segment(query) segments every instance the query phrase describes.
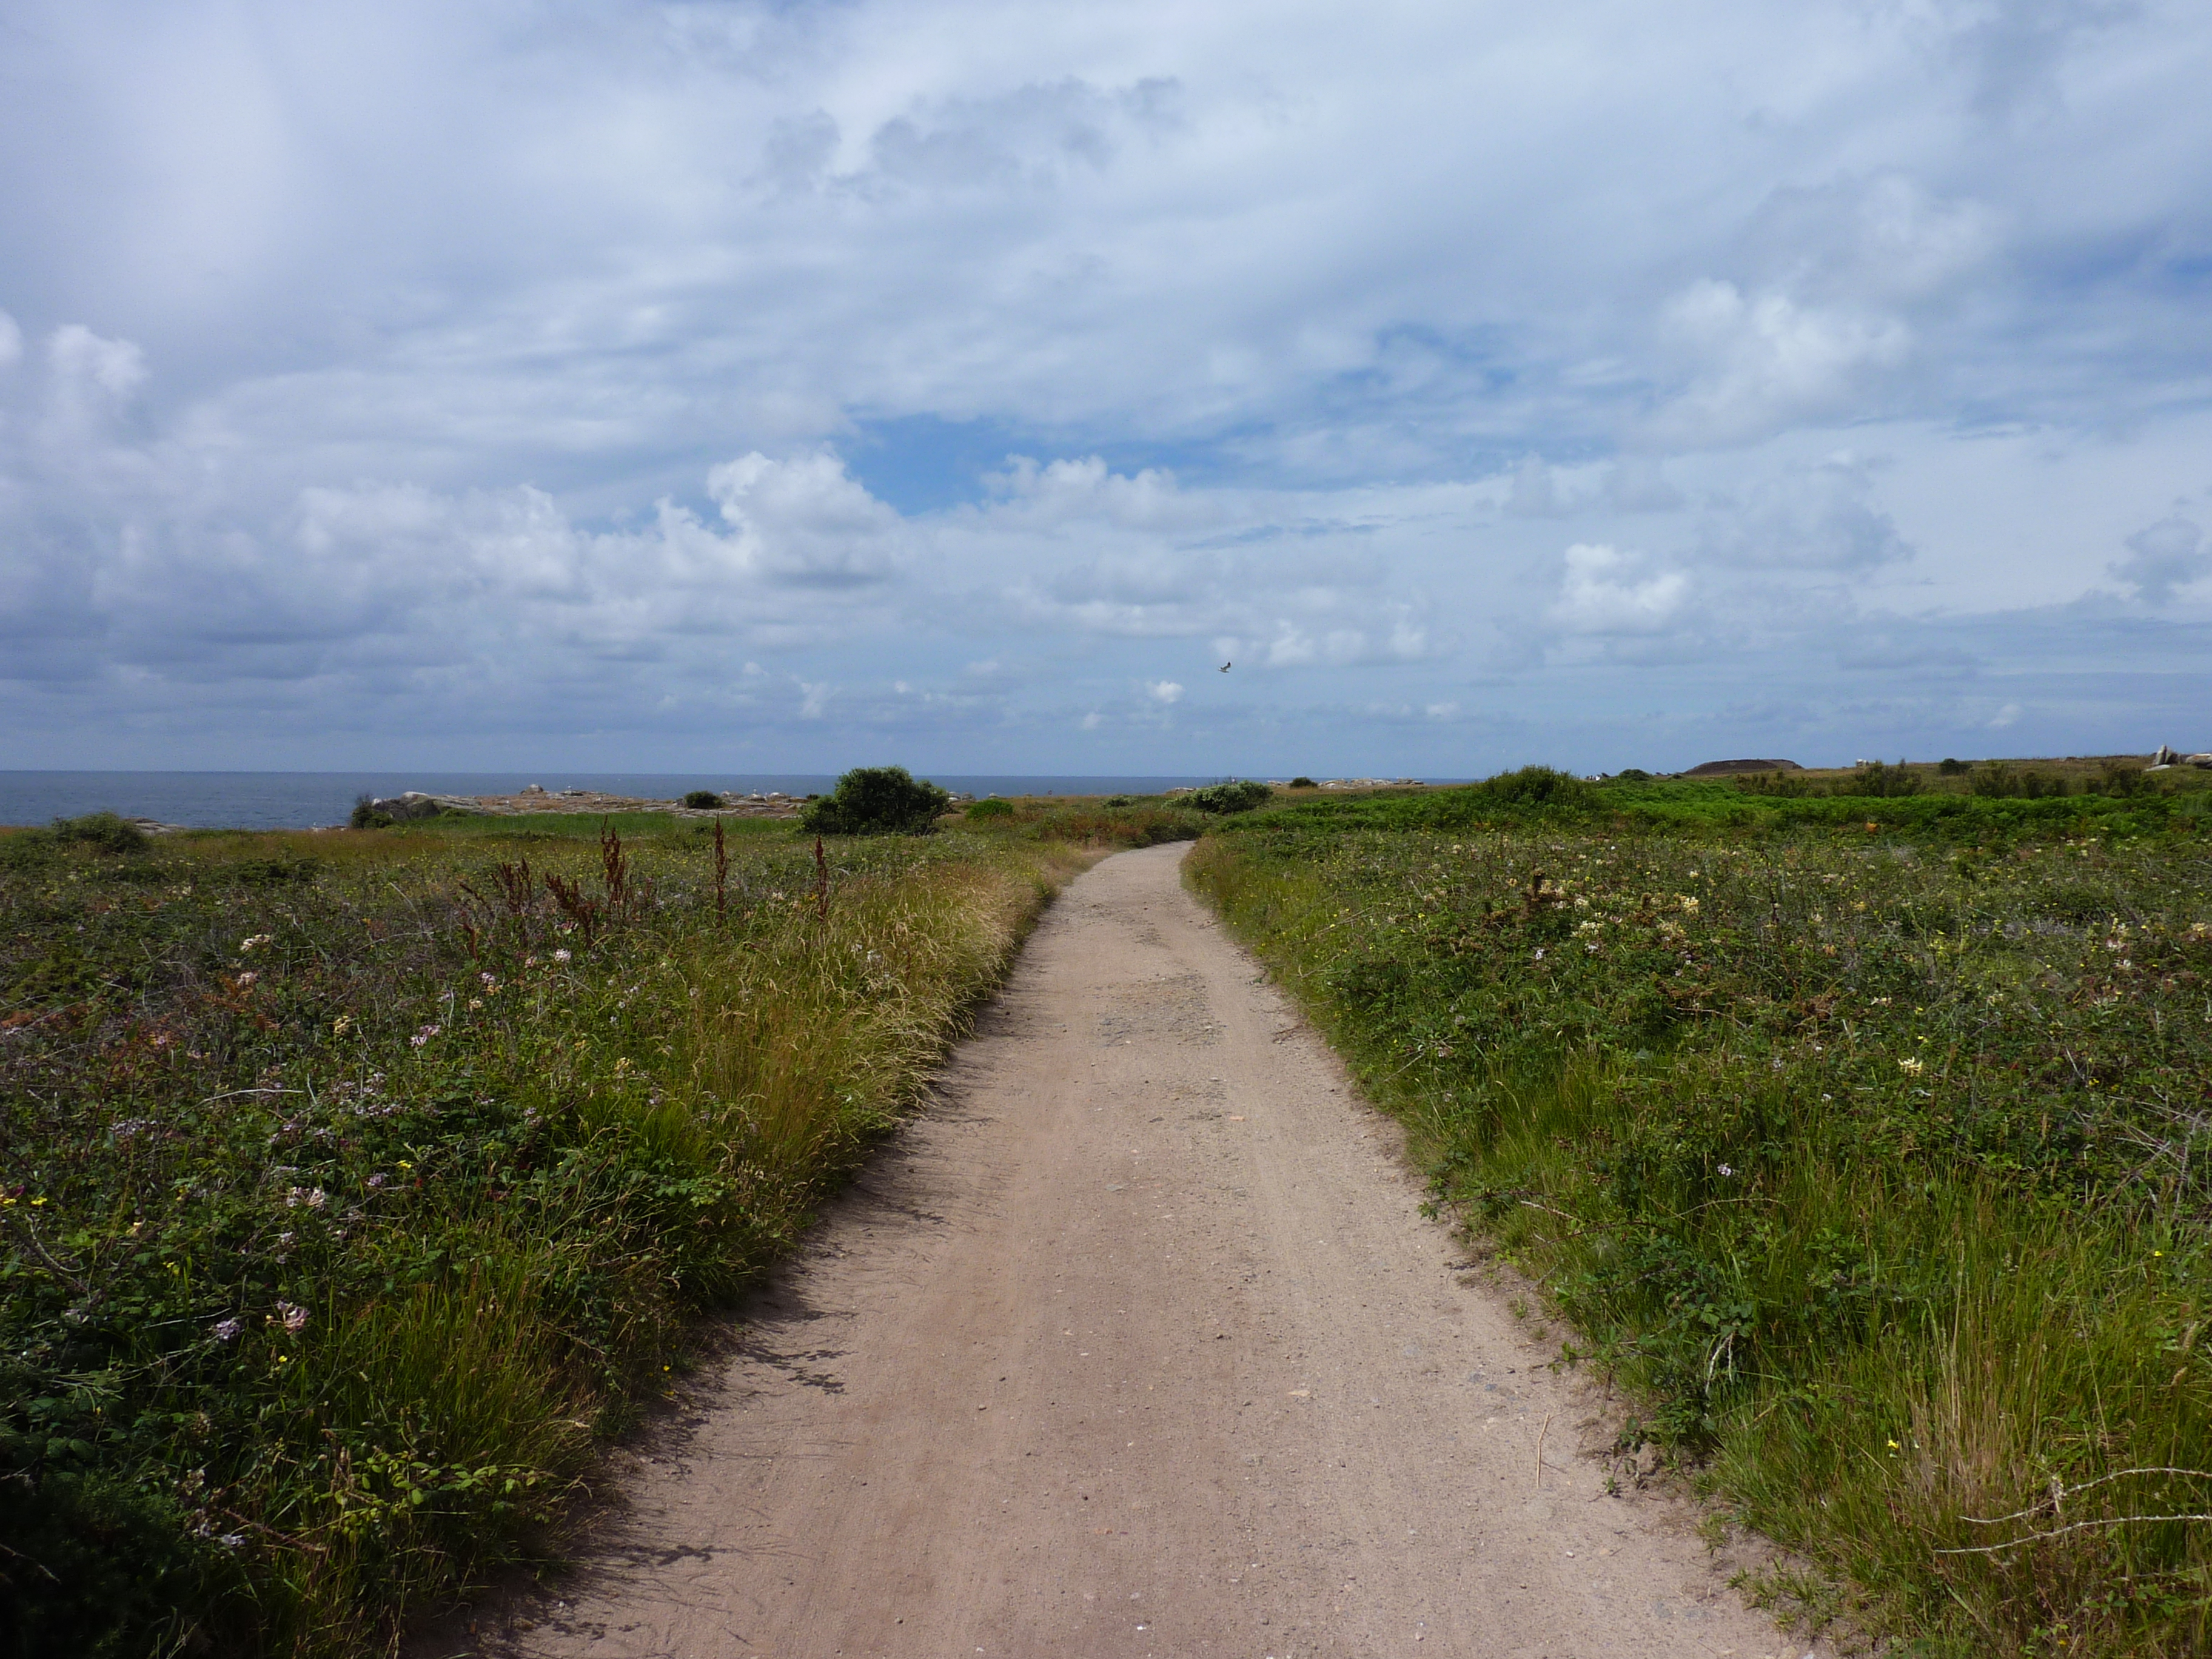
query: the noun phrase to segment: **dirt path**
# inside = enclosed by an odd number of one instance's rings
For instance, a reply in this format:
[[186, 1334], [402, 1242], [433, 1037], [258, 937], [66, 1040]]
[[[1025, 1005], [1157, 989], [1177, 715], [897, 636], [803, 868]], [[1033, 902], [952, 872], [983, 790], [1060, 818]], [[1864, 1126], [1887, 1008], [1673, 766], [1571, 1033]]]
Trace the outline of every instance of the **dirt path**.
[[738, 1357], [693, 1392], [688, 1419], [641, 1463], [629, 1505], [561, 1601], [517, 1616], [500, 1649], [538, 1659], [996, 1656], [1486, 1656], [1578, 1659], [1803, 1653], [1740, 1604], [1671, 1504], [1606, 1495], [1601, 1468], [1578, 1453], [1588, 1398], [1552, 1375], [1493, 1291], [1461, 1282], [1446, 1229], [1423, 1220], [1390, 1124], [1353, 1100], [1339, 1063], [1178, 882], [1179, 846], [1111, 858], [1073, 885], [1037, 931], [1008, 989], [948, 1071], [942, 1105], [887, 1146], [756, 1311]]

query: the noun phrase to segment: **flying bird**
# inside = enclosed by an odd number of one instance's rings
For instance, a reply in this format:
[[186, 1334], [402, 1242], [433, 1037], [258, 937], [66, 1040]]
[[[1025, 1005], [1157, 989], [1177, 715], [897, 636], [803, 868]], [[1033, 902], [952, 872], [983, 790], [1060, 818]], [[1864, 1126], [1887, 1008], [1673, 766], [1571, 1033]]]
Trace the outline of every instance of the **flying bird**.
[[1224, 673], [1228, 672], [1232, 665], [1231, 661], [1224, 661], [1218, 672]]

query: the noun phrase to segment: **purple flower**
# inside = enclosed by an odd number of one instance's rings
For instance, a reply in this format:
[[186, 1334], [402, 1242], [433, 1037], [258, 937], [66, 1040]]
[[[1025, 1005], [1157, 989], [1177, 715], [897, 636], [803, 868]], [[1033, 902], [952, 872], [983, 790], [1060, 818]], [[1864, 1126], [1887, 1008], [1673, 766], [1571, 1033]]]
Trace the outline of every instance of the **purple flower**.
[[236, 1317], [226, 1317], [212, 1327], [212, 1335], [219, 1341], [227, 1343], [235, 1339], [242, 1329], [241, 1322]]
[[288, 1334], [296, 1334], [305, 1328], [308, 1321], [308, 1311], [301, 1305], [281, 1300], [276, 1304], [283, 1328]]

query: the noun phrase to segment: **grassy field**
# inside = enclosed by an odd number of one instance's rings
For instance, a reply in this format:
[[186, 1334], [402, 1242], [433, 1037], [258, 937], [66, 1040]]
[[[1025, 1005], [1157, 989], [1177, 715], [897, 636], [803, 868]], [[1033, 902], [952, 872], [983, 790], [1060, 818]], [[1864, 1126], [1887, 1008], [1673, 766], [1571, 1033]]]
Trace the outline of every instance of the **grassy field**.
[[704, 1310], [724, 1304], [804, 1229], [820, 1199], [911, 1103], [1052, 890], [1098, 847], [1188, 833], [1185, 815], [1145, 805], [1030, 810], [981, 832], [830, 842], [824, 859], [787, 826], [732, 822], [720, 849], [695, 825], [642, 817], [612, 824], [461, 820], [367, 833], [136, 836], [118, 823], [0, 836], [0, 1652], [13, 1656], [383, 1652], [407, 1619], [507, 1563], [545, 1559], [591, 1478], [595, 1446], [665, 1386]]
[[1320, 1021], [1381, 1103], [1407, 1121], [1442, 1203], [1528, 1275], [1570, 1332], [1563, 1362], [1603, 1368], [1639, 1403], [1619, 1455], [1655, 1447], [1694, 1470], [1725, 1507], [1812, 1565], [1765, 1574], [1753, 1591], [1813, 1623], [1838, 1614], [1922, 1655], [2185, 1655], [2212, 1638], [2212, 872], [2199, 792], [2028, 799], [1927, 793], [1882, 799], [1794, 797], [1689, 781], [1593, 785], [1534, 771], [1471, 789], [1302, 804], [1250, 815], [1200, 843], [1191, 877]]

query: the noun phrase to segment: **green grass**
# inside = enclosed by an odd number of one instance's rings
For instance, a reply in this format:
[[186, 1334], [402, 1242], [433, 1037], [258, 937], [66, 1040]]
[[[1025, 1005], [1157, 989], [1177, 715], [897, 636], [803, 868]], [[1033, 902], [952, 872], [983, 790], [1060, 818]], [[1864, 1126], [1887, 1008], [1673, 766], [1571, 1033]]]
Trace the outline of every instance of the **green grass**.
[[[702, 1312], [725, 1304], [803, 1231], [820, 1200], [904, 1111], [1079, 852], [1031, 823], [1001, 833], [829, 842], [824, 866], [788, 826], [728, 820], [720, 883], [711, 836], [679, 820], [631, 821], [604, 848], [597, 820], [459, 820], [368, 833], [167, 836], [143, 849], [30, 831], [0, 836], [0, 1655], [356, 1654], [386, 1650], [405, 1621], [507, 1564], [551, 1559], [599, 1444], [666, 1386]], [[1103, 842], [1152, 831], [1093, 824]]]
[[1775, 1571], [1751, 1587], [1800, 1614], [1838, 1605], [1920, 1654], [2197, 1654], [2212, 1639], [2212, 1523], [2144, 1518], [2212, 1513], [2212, 859], [2172, 798], [1744, 799], [1728, 785], [1584, 786], [1525, 776], [1481, 788], [1275, 808], [1208, 836], [1192, 878], [1311, 1010], [1382, 1104], [1406, 1119], [1437, 1198], [1529, 1275], [1575, 1331], [1562, 1358], [1604, 1369], [1640, 1403], [1621, 1450], [1655, 1443], [1690, 1466], [1733, 1513], [1813, 1563], [1809, 1578]]

